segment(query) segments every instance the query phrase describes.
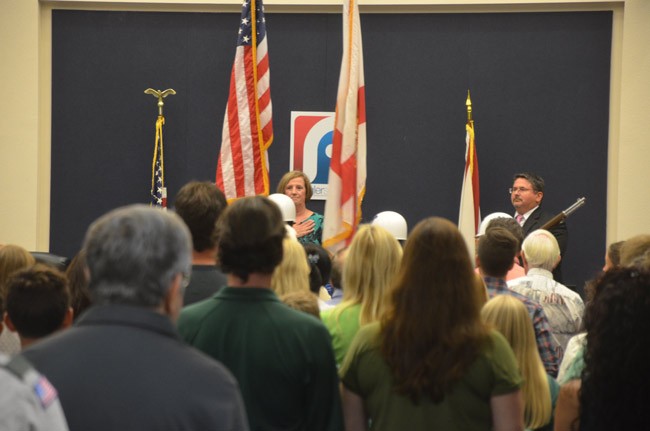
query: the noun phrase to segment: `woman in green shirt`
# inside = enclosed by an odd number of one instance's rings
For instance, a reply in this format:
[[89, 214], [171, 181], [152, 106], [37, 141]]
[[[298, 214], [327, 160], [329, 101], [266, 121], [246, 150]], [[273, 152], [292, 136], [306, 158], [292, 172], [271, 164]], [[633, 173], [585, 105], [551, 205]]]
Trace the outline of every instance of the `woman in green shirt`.
[[333, 308], [322, 311], [321, 318], [331, 334], [337, 365], [341, 364], [352, 340], [360, 327], [371, 322], [378, 320], [386, 307], [386, 294], [398, 271], [402, 255], [402, 249], [397, 240], [385, 229], [379, 226], [371, 225], [363, 225], [356, 234], [351, 244], [345, 261], [343, 273], [343, 295], [342, 302]]
[[347, 430], [377, 430], [407, 429], [412, 430], [523, 430], [523, 405], [520, 391], [521, 379], [513, 352], [501, 334], [488, 328], [480, 319], [480, 305], [473, 287], [474, 279], [468, 251], [463, 238], [454, 224], [442, 218], [429, 218], [419, 223], [407, 240], [400, 270], [390, 291], [388, 309], [379, 322], [372, 323], [359, 330], [339, 371], [343, 385], [342, 398]]

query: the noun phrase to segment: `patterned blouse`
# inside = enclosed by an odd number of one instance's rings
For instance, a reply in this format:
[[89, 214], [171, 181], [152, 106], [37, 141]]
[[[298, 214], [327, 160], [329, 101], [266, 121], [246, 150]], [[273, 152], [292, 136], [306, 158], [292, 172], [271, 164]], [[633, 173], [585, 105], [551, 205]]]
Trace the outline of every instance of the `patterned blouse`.
[[312, 232], [308, 234], [298, 238], [299, 242], [302, 244], [308, 244], [312, 243], [317, 245], [321, 245], [322, 238], [323, 224], [323, 216], [320, 214], [314, 212], [314, 213], [303, 221], [304, 222], [310, 220], [314, 221], [314, 228]]

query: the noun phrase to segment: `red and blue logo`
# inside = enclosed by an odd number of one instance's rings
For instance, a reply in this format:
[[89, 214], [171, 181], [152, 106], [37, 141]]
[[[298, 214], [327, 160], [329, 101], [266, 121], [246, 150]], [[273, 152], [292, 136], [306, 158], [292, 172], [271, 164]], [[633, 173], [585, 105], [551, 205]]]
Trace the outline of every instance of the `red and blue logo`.
[[332, 142], [335, 112], [292, 112], [291, 125], [291, 152], [290, 169], [295, 170], [301, 170], [311, 179], [313, 191], [313, 199], [326, 199], [328, 179], [332, 148]]

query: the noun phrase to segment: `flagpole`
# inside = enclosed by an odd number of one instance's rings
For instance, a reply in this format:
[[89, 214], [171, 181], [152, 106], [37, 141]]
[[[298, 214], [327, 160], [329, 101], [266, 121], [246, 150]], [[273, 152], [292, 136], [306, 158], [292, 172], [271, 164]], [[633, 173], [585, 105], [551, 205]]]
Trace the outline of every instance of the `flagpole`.
[[475, 248], [475, 238], [480, 220], [480, 202], [479, 189], [478, 166], [476, 155], [473, 114], [472, 109], [472, 103], [469, 90], [468, 88], [466, 103], [467, 114], [466, 133], [466, 142], [465, 163], [459, 212], [459, 218], [458, 227], [466, 242], [471, 259], [474, 260]]
[[170, 88], [163, 91], [147, 88], [143, 93], [149, 94], [157, 98], [158, 114], [156, 125], [155, 139], [152, 166], [152, 175], [150, 195], [151, 201], [151, 205], [166, 208], [167, 206], [167, 192], [164, 179], [164, 157], [163, 134], [163, 126], [165, 121], [163, 113], [164, 101], [165, 97], [176, 94], [175, 90]]

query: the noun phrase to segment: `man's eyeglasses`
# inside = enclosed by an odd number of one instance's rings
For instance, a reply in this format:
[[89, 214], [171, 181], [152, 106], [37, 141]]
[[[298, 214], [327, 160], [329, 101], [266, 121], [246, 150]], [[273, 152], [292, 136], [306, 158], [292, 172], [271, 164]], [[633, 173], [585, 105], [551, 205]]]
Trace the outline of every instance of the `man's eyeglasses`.
[[515, 187], [513, 188], [509, 188], [508, 190], [510, 194], [517, 192], [523, 193], [531, 190], [531, 189], [523, 187]]

